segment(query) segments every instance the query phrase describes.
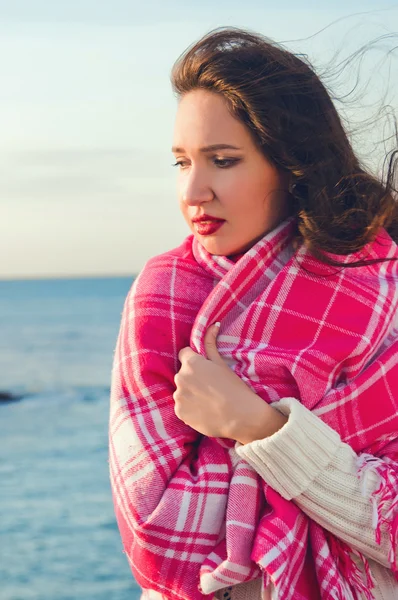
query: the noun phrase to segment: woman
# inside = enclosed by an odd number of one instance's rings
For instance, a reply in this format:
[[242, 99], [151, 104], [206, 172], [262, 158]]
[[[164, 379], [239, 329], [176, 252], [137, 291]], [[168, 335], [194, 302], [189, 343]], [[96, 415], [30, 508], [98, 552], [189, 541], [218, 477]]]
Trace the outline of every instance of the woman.
[[143, 589], [143, 598], [190, 599], [208, 598], [289, 599], [389, 599], [398, 598], [396, 543], [398, 524], [398, 357], [397, 348], [398, 248], [393, 238], [398, 219], [393, 187], [394, 159], [385, 185], [363, 170], [354, 154], [329, 95], [311, 68], [296, 56], [255, 34], [228, 28], [209, 33], [181, 57], [173, 69], [172, 82], [179, 99], [173, 150], [179, 170], [178, 193], [181, 209], [192, 233], [178, 248], [149, 260], [135, 282], [125, 304], [115, 358], [112, 387], [110, 434], [111, 479], [118, 524], [134, 576]]

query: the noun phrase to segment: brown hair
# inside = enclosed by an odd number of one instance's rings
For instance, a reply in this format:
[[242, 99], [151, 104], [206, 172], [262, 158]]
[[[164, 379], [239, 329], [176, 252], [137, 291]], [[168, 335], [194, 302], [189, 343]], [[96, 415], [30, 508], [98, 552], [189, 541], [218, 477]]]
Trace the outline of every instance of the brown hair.
[[[382, 226], [398, 241], [398, 210], [394, 185], [398, 150], [394, 150], [389, 158], [385, 184], [364, 169], [355, 155], [332, 99], [312, 67], [301, 58], [261, 35], [240, 29], [227, 27], [210, 32], [183, 53], [174, 65], [171, 76], [173, 89], [179, 97], [194, 89], [205, 89], [222, 95], [227, 101], [231, 114], [246, 125], [263, 153], [277, 168], [289, 173], [294, 187], [292, 209], [297, 218], [298, 234], [317, 257], [331, 264], [344, 266], [324, 253], [346, 255], [356, 252], [372, 241]], [[343, 265], [353, 266], [366, 263], [361, 260]]]

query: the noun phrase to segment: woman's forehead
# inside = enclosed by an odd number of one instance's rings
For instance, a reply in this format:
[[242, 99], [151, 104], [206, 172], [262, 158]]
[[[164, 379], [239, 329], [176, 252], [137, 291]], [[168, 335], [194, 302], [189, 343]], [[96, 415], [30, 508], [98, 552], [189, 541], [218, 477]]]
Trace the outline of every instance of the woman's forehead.
[[176, 116], [174, 134], [173, 147], [187, 149], [186, 146], [192, 146], [199, 149], [213, 145], [225, 144], [241, 149], [243, 145], [247, 145], [250, 136], [244, 125], [237, 119], [231, 115], [226, 102], [220, 95], [204, 90], [195, 90], [184, 95], [180, 101]]

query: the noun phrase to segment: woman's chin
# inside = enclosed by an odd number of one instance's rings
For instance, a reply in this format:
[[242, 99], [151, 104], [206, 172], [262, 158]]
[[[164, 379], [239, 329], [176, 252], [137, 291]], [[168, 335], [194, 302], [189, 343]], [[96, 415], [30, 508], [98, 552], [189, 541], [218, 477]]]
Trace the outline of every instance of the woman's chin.
[[215, 236], [199, 236], [195, 235], [201, 245], [206, 249], [209, 254], [221, 256], [232, 256], [236, 254], [239, 254], [245, 251], [241, 249], [243, 246], [237, 247], [237, 244], [229, 243], [225, 239], [224, 241], [215, 239], [214, 240]]

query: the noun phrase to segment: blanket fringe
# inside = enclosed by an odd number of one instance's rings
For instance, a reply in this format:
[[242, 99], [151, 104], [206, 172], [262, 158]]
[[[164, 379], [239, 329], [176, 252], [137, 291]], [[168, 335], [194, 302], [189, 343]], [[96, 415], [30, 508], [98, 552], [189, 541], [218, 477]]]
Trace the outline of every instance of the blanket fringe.
[[[336, 559], [339, 570], [342, 576], [342, 580], [340, 583], [340, 598], [346, 600], [361, 600], [364, 598], [367, 600], [374, 600], [374, 596], [371, 590], [375, 585], [368, 561], [360, 552], [351, 548], [344, 542], [331, 535], [329, 537], [329, 545], [332, 555]], [[364, 567], [365, 581], [363, 574], [354, 560], [353, 555], [358, 556]]]
[[358, 476], [362, 482], [362, 494], [366, 498], [366, 475], [370, 472], [376, 473], [378, 480], [378, 486], [374, 491], [370, 497], [373, 507], [373, 514], [372, 525], [375, 532], [375, 540], [377, 544], [381, 545], [381, 526], [384, 525], [389, 533], [390, 547], [388, 558], [394, 576], [398, 581], [398, 566], [397, 562], [398, 546], [398, 491], [396, 487], [397, 470], [393, 462], [386, 459], [381, 460], [371, 455], [363, 454], [358, 458]]

